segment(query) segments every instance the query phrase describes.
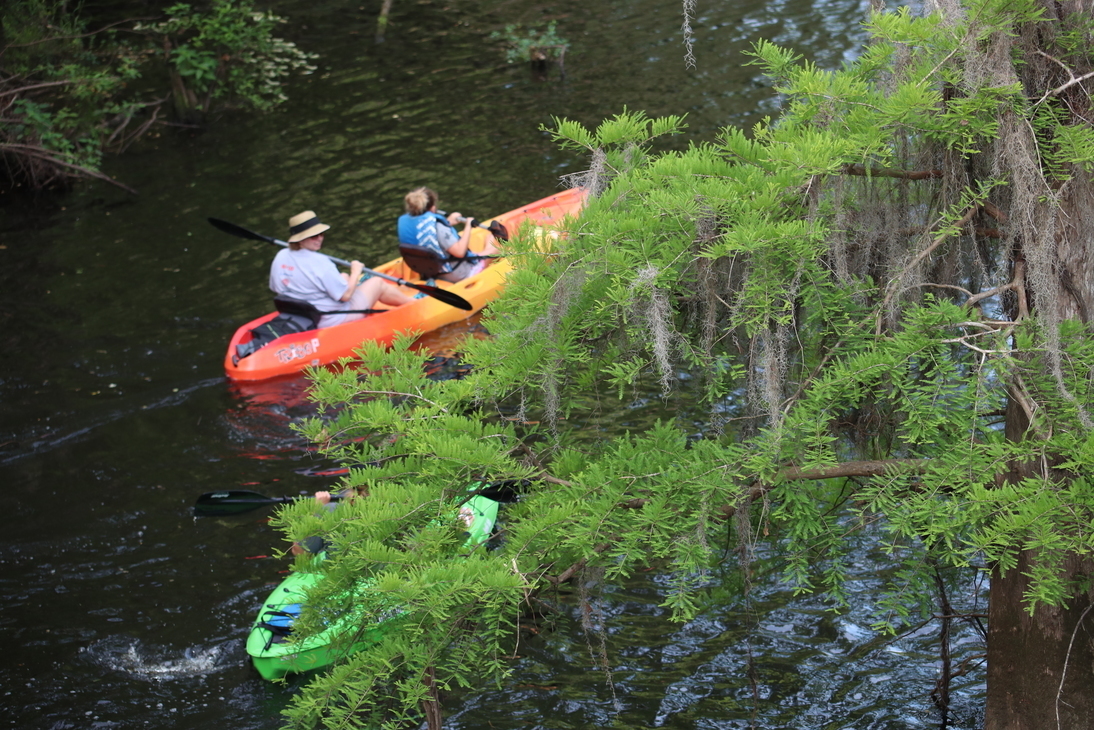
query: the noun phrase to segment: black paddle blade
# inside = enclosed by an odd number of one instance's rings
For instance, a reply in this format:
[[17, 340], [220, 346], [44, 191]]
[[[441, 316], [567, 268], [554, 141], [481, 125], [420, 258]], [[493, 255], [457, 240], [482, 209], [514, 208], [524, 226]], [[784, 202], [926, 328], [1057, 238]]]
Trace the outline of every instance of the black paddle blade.
[[195, 516], [208, 516], [240, 514], [266, 505], [283, 503], [295, 500], [295, 497], [289, 497], [273, 498], [254, 492], [242, 490], [225, 490], [225, 491], [205, 493], [199, 497], [193, 508]]
[[419, 291], [444, 303], [459, 309], [467, 311], [471, 311], [473, 307], [466, 299], [452, 292], [437, 287], [421, 284], [416, 284], [403, 281], [402, 284]]
[[487, 228], [495, 238], [505, 241], [509, 241], [509, 234], [507, 229], [504, 225], [497, 221], [491, 221]]
[[498, 221], [492, 221], [487, 225], [483, 225], [476, 219], [472, 218], [470, 222], [472, 226], [488, 230], [495, 238], [505, 241], [509, 241], [509, 234], [507, 228]]
[[531, 483], [529, 480], [518, 480], [513, 479], [490, 482], [479, 488], [474, 490], [474, 494], [487, 498], [500, 503], [512, 503], [517, 502], [522, 494], [526, 492]]
[[237, 237], [264, 242], [274, 242], [272, 238], [259, 234], [237, 225], [217, 218], [211, 217], [207, 219], [209, 223], [221, 231]]

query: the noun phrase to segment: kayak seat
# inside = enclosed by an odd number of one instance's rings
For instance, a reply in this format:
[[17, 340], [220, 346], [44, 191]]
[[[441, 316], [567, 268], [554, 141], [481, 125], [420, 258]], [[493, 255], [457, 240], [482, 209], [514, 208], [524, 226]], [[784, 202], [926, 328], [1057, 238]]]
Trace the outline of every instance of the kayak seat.
[[292, 632], [292, 628], [291, 624], [285, 625], [278, 623], [272, 623], [264, 621], [258, 622], [258, 626], [267, 630], [277, 637], [288, 637]]
[[296, 603], [283, 606], [281, 611], [272, 605], [267, 605], [258, 622], [258, 627], [266, 629], [270, 635], [264, 650], [268, 650], [274, 643], [285, 643], [292, 632], [295, 619], [299, 617], [303, 604]]
[[436, 256], [432, 250], [418, 245], [400, 243], [399, 248], [400, 254], [407, 266], [423, 279], [429, 279], [434, 278], [444, 273], [443, 268], [445, 260]]
[[324, 313], [319, 311], [315, 306], [307, 302], [293, 299], [279, 295], [274, 297], [274, 305], [276, 310], [281, 314], [308, 318], [311, 322], [311, 326], [305, 329], [313, 329], [318, 328], [319, 321]]
[[264, 646], [263, 651], [268, 651], [275, 644], [287, 643], [292, 632], [291, 626], [287, 627], [269, 623], [264, 621], [259, 621], [256, 625], [260, 628], [265, 629], [269, 632], [269, 636]]

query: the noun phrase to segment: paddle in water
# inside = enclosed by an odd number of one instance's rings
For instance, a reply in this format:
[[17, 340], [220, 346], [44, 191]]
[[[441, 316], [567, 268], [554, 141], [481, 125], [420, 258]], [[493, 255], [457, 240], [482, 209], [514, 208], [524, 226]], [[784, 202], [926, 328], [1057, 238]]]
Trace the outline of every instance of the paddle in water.
[[[392, 282], [413, 289], [456, 308], [471, 312], [473, 306], [467, 300], [453, 292], [434, 286], [409, 282], [401, 278], [382, 273], [365, 267], [363, 271]], [[231, 235], [246, 239], [260, 241], [284, 247], [290, 246], [287, 242], [260, 234], [226, 221], [211, 217], [207, 220], [216, 228]], [[319, 254], [325, 256], [334, 262], [349, 267], [351, 262], [323, 253]]]
[[[288, 503], [303, 499], [312, 499], [312, 495], [302, 495], [283, 497], [269, 497], [256, 492], [244, 490], [226, 490], [202, 494], [197, 500], [193, 508], [195, 516], [212, 516], [241, 514], [268, 505]], [[338, 501], [339, 495], [331, 494], [331, 501]]]
[[[312, 495], [301, 495], [282, 497], [270, 497], [256, 492], [244, 490], [223, 490], [223, 491], [203, 493], [197, 500], [193, 508], [195, 516], [218, 516], [240, 514], [257, 509], [264, 506], [294, 502], [303, 499], [312, 499]], [[527, 480], [519, 480], [511, 479], [492, 482], [478, 482], [470, 486], [467, 497], [480, 496], [499, 502], [515, 502], [531, 483]], [[338, 501], [341, 497], [335, 493], [331, 493], [331, 501]]]

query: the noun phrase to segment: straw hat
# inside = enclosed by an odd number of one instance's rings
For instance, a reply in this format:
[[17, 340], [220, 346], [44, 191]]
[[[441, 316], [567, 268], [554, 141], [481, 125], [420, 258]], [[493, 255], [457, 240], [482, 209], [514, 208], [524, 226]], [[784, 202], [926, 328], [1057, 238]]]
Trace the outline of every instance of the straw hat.
[[289, 222], [291, 236], [288, 240], [289, 243], [295, 243], [322, 233], [330, 229], [329, 225], [321, 223], [318, 217], [314, 212], [309, 210], [292, 217]]

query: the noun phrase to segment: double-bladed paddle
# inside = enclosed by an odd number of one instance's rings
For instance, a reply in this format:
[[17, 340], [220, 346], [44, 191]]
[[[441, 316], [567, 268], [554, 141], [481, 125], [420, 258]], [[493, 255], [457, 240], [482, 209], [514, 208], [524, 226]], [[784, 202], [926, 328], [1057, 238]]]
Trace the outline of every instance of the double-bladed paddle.
[[[285, 497], [269, 497], [252, 491], [240, 490], [227, 490], [216, 492], [211, 492], [203, 494], [198, 498], [193, 508], [195, 516], [209, 516], [241, 514], [268, 505], [288, 503], [303, 499], [313, 499], [312, 495], [301, 495]], [[331, 494], [331, 501], [338, 501], [341, 497], [336, 494]]]
[[[416, 284], [397, 277], [382, 273], [365, 267], [364, 271], [381, 278], [418, 291], [454, 307], [470, 312], [474, 308], [466, 299], [450, 291], [437, 287], [424, 284]], [[223, 220], [211, 217], [207, 220], [215, 227], [224, 232], [237, 237], [264, 242], [284, 247], [290, 246], [287, 242], [260, 234]], [[349, 267], [351, 262], [319, 252], [334, 262]]]
[[[264, 506], [288, 503], [303, 499], [313, 499], [311, 495], [302, 495], [283, 497], [269, 497], [252, 491], [240, 490], [226, 490], [202, 494], [197, 500], [193, 508], [195, 516], [212, 516], [241, 514]], [[469, 489], [468, 497], [479, 495], [498, 502], [514, 502], [529, 485], [528, 480], [502, 480], [500, 481], [474, 484]], [[341, 499], [340, 495], [331, 493], [331, 502]]]

